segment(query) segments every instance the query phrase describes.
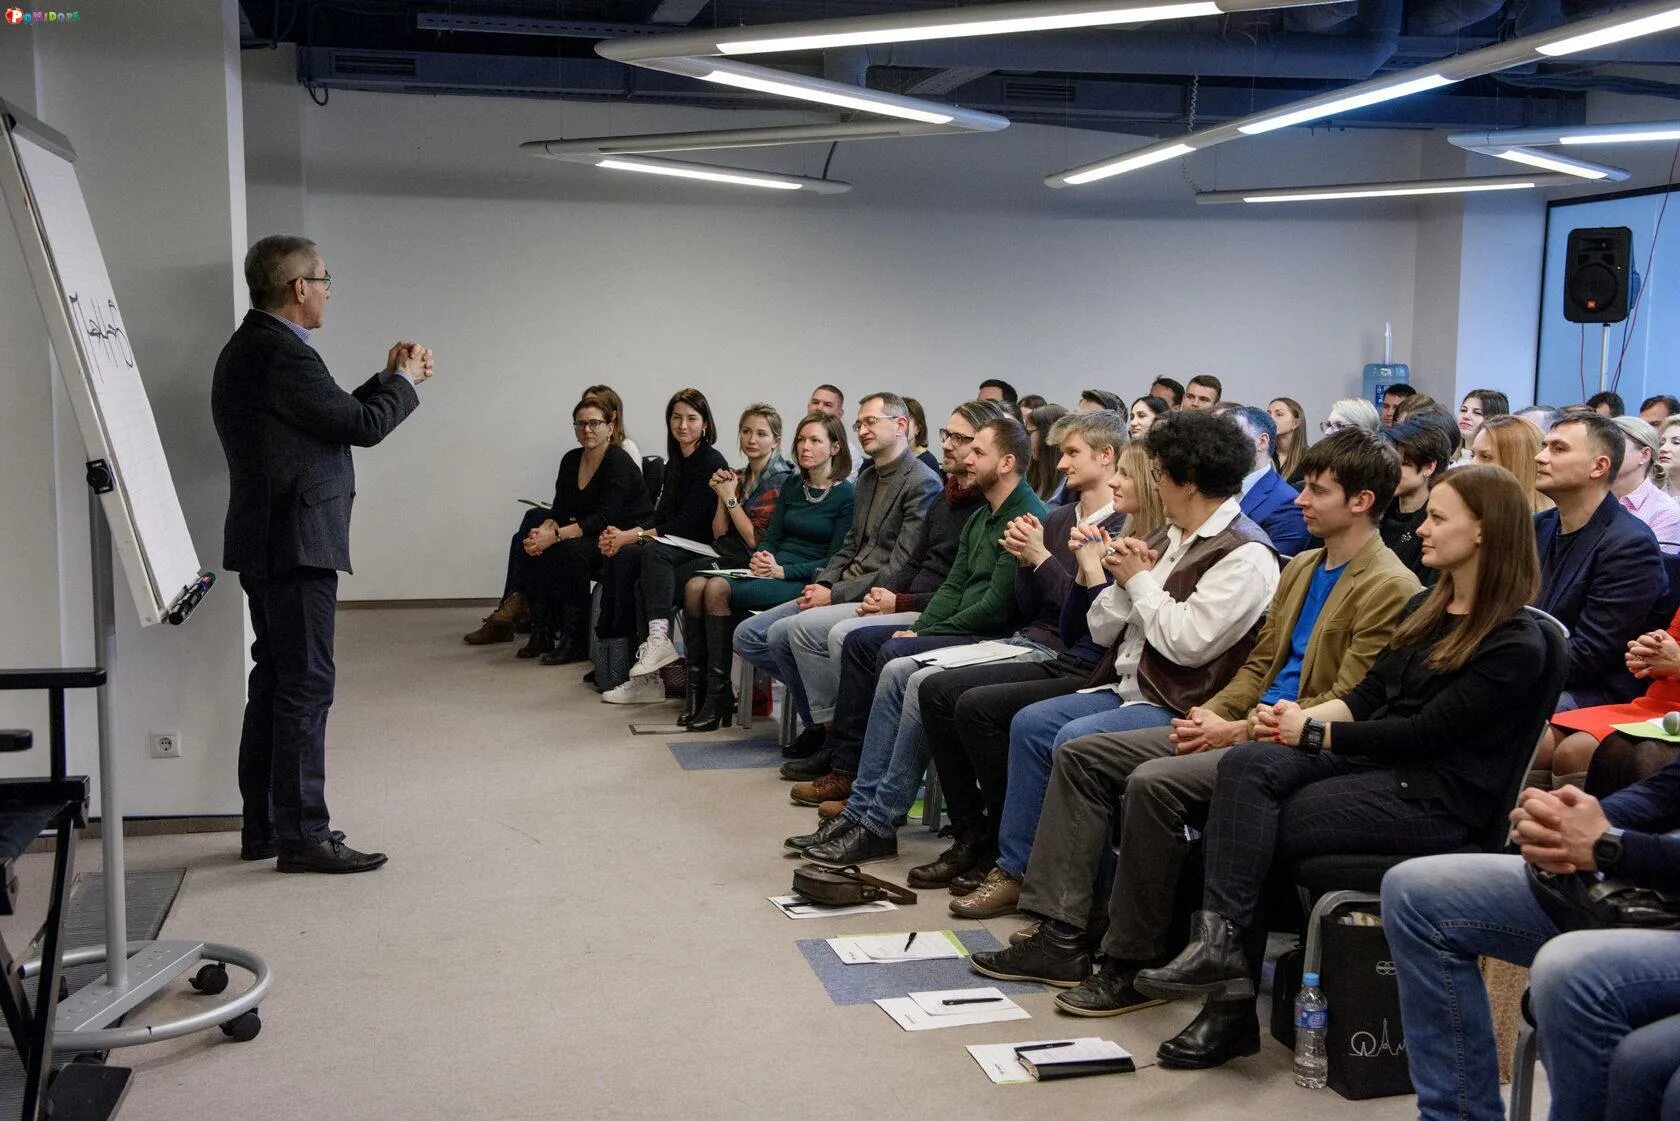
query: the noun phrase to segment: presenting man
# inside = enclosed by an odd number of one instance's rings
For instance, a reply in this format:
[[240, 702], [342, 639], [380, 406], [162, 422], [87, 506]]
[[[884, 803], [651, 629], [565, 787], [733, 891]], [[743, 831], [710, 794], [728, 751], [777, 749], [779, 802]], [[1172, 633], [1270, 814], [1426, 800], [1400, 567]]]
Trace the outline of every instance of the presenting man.
[[401, 341], [389, 350], [386, 368], [349, 394], [339, 388], [307, 338], [322, 325], [332, 283], [315, 243], [299, 236], [277, 235], [259, 240], [247, 253], [244, 268], [253, 308], [217, 358], [212, 389], [212, 416], [229, 465], [230, 495], [224, 530], [223, 568], [238, 572], [249, 602], [254, 637], [251, 672], [239, 754], [239, 781], [243, 801], [242, 860], [276, 857], [278, 871], [343, 873], [373, 870], [387, 862], [384, 853], [359, 853], [332, 829], [324, 796], [324, 732], [334, 688], [333, 639], [338, 571], [349, 571], [348, 536], [355, 477], [349, 446], [375, 446], [419, 405], [415, 386], [433, 373], [430, 349]]

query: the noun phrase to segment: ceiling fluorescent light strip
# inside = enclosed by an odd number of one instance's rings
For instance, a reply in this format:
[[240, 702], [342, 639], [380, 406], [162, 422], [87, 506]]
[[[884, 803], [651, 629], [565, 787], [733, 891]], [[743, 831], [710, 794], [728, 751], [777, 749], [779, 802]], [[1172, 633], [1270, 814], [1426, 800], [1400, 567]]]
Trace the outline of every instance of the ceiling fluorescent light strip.
[[1449, 187], [1401, 187], [1352, 191], [1301, 192], [1286, 194], [1244, 196], [1243, 203], [1273, 203], [1322, 200], [1364, 199], [1498, 191], [1534, 188], [1539, 184], [1527, 182]]
[[1311, 187], [1291, 187], [1199, 192], [1196, 197], [1198, 204], [1245, 203], [1249, 204], [1387, 198], [1459, 194], [1530, 189], [1570, 182], [1569, 177], [1559, 174], [1546, 175], [1490, 177], [1353, 184], [1335, 184]]
[[1159, 163], [1189, 154], [1195, 150], [1189, 145], [1180, 143], [1145, 152], [1134, 157], [1119, 159], [1076, 175], [1069, 176], [1067, 182], [1077, 185]]
[[661, 175], [735, 185], [784, 190], [799, 190], [803, 184], [767, 176], [756, 175], [734, 170], [705, 170], [668, 162], [663, 164], [620, 158], [605, 158], [596, 161], [595, 166], [607, 169]]
[[[1645, 126], [1637, 124], [1632, 126], [1572, 126], [1560, 128], [1525, 128], [1488, 131], [1469, 131], [1450, 134], [1447, 139], [1454, 146], [1490, 156], [1592, 180], [1625, 181], [1631, 174], [1625, 169], [1561, 154], [1538, 151], [1537, 147], [1563, 144], [1568, 134], [1583, 133], [1593, 137], [1610, 134], [1613, 128], [1640, 128]], [[1680, 122], [1650, 122], [1676, 130], [1675, 137], [1680, 139]]]
[[[837, 83], [805, 84], [731, 71], [715, 69], [697, 76], [702, 80], [744, 89], [932, 124], [949, 124], [955, 119], [951, 113], [918, 108], [906, 103], [913, 99], [888, 99], [841, 92], [844, 88]], [[936, 103], [922, 102], [928, 106]]]
[[[1234, 140], [1414, 93], [1609, 43], [1619, 42], [1680, 26], [1680, 0], [1656, 0], [1484, 48], [1287, 105], [1271, 111], [1200, 130], [1150, 146], [1156, 153], [1174, 144], [1186, 144], [1198, 151]], [[1139, 159], [1153, 152], [1148, 148], [1047, 175], [1044, 183], [1056, 188], [1087, 183], [1161, 161]]]
[[1609, 172], [1603, 167], [1563, 157], [1554, 157], [1522, 147], [1514, 147], [1487, 152], [1495, 157], [1550, 171], [1557, 172], [1591, 180], [1601, 180], [1608, 177]]
[[1557, 143], [1564, 145], [1592, 145], [1661, 142], [1680, 140], [1680, 125], [1647, 131], [1630, 131], [1610, 132], [1599, 134], [1572, 134], [1559, 136]]

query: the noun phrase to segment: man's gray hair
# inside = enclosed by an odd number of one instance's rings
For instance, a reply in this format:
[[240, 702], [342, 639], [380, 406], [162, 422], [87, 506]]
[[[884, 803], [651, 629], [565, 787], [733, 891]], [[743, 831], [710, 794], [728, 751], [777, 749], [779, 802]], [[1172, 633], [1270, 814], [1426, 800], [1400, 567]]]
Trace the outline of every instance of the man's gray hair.
[[1103, 409], [1080, 413], [1070, 413], [1058, 420], [1052, 430], [1052, 442], [1059, 446], [1068, 434], [1077, 433], [1093, 452], [1099, 453], [1106, 448], [1113, 449], [1117, 461], [1120, 452], [1129, 442], [1127, 419], [1115, 411]]
[[259, 310], [274, 311], [286, 306], [288, 285], [299, 276], [312, 274], [319, 257], [316, 243], [302, 236], [281, 234], [264, 237], [251, 246], [244, 260], [244, 272], [252, 306]]

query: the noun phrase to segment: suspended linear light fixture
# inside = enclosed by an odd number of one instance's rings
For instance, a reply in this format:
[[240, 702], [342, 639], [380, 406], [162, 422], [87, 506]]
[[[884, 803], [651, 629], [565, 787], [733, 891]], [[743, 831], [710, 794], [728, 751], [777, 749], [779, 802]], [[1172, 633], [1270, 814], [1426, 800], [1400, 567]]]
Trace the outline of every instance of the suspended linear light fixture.
[[1482, 177], [1392, 182], [1230, 190], [1199, 192], [1195, 199], [1202, 204], [1248, 203], [1252, 204], [1361, 199], [1372, 199], [1522, 190], [1562, 184], [1570, 181], [1570, 177], [1562, 174], [1528, 176]]

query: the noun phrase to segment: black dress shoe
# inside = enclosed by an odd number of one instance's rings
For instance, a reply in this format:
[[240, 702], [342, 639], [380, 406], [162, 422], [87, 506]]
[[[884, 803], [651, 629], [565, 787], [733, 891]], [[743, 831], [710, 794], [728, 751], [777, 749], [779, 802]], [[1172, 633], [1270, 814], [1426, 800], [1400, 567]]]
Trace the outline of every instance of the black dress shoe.
[[814, 832], [786, 838], [784, 842], [785, 847], [802, 853], [814, 846], [832, 841], [854, 828], [857, 823], [841, 814], [829, 819], [824, 820]]
[[990, 846], [983, 842], [973, 843], [957, 840], [933, 862], [910, 869], [907, 878], [910, 886], [920, 888], [948, 886], [957, 876], [977, 868], [988, 867], [996, 855]]
[[805, 848], [804, 854], [807, 859], [826, 866], [843, 867], [893, 859], [898, 855], [897, 836], [881, 837], [859, 824], [826, 843]]
[[813, 755], [823, 747], [826, 741], [827, 730], [821, 723], [807, 728], [798, 735], [795, 740], [782, 748], [782, 756], [787, 759], [802, 759]]
[[1243, 933], [1237, 926], [1215, 912], [1198, 910], [1192, 918], [1190, 940], [1184, 950], [1167, 966], [1140, 970], [1134, 983], [1141, 993], [1171, 999], [1185, 995], [1206, 994], [1224, 1000], [1253, 997], [1255, 990], [1243, 944]]
[[1055, 1004], [1062, 1012], [1085, 1017], [1101, 1017], [1114, 1016], [1164, 1004], [1163, 1000], [1140, 994], [1133, 984], [1136, 970], [1124, 963], [1107, 962], [1077, 987], [1056, 995]]
[[782, 779], [790, 781], [815, 781], [830, 773], [831, 753], [825, 749], [819, 749], [812, 754], [783, 764], [779, 772]]
[[374, 870], [384, 865], [388, 858], [386, 854], [359, 852], [345, 844], [343, 832], [334, 832], [327, 840], [300, 848], [281, 848], [277, 855], [277, 871], [286, 872], [352, 873]]
[[273, 859], [277, 852], [276, 843], [272, 837], [265, 839], [253, 839], [242, 837], [240, 848], [240, 860], [245, 861], [255, 861]]
[[1260, 1048], [1259, 1024], [1255, 998], [1235, 1000], [1209, 1000], [1195, 1019], [1177, 1036], [1161, 1044], [1156, 1055], [1162, 1067], [1180, 1069], [1206, 1069], [1222, 1065], [1232, 1059], [1257, 1054]]
[[1050, 929], [1050, 923], [1041, 923], [1036, 933], [1025, 941], [999, 950], [973, 953], [970, 958], [971, 969], [983, 975], [1002, 980], [1037, 982], [1064, 988], [1079, 985], [1091, 972], [1091, 958], [1085, 947], [1083, 933], [1065, 937]]
[[969, 894], [983, 883], [991, 867], [993, 862], [986, 861], [954, 876], [948, 884], [949, 893], [956, 896]]

